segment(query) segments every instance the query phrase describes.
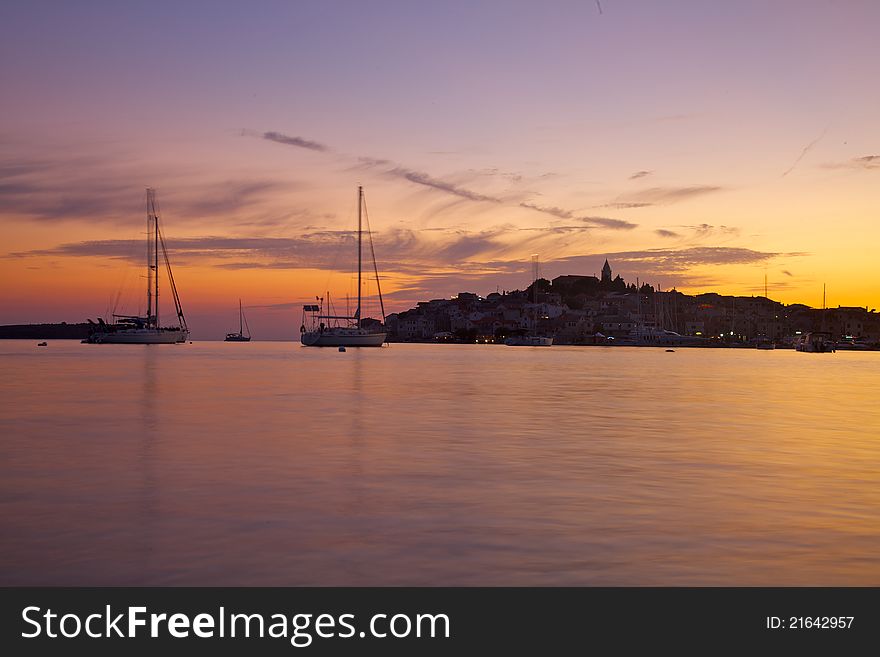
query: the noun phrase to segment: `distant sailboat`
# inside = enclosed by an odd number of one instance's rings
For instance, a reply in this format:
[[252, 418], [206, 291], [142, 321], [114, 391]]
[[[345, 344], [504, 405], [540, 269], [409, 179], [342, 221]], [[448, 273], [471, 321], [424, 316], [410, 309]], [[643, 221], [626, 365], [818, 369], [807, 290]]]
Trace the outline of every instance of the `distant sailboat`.
[[812, 353], [835, 353], [836, 347], [832, 333], [826, 330], [827, 316], [825, 283], [823, 285], [822, 330], [809, 332], [798, 336], [794, 342], [794, 348], [798, 351]]
[[[240, 312], [240, 325], [238, 333], [228, 333], [225, 338], [225, 341], [236, 342], [249, 342], [251, 338], [246, 319], [243, 314], [241, 299], [239, 300]], [[247, 329], [247, 334], [245, 335], [243, 331], [243, 327]]]
[[[360, 185], [358, 189], [357, 278], [358, 288], [357, 307], [353, 316], [341, 316], [329, 314], [323, 307], [323, 299], [317, 299], [321, 303], [304, 305], [301, 329], [301, 343], [305, 346], [332, 347], [379, 347], [384, 344], [387, 334], [384, 324], [384, 306], [379, 285], [378, 269], [376, 264], [371, 235], [368, 228], [367, 232], [369, 239], [382, 317], [382, 322], [377, 326], [366, 327], [362, 318], [362, 271], [363, 233], [362, 216], [365, 205], [363, 189]], [[327, 305], [329, 310], [330, 303], [328, 294]]]
[[[182, 343], [186, 341], [189, 333], [174, 280], [162, 230], [160, 229], [155, 190], [147, 188], [147, 299], [146, 316], [113, 314], [114, 323], [108, 324], [100, 317], [97, 324], [89, 320], [94, 329], [83, 342], [97, 344], [165, 344]], [[178, 326], [161, 327], [159, 317], [159, 253], [161, 249], [174, 302]]]
[[[761, 336], [758, 336], [756, 340], [756, 348], [759, 350], [775, 350], [776, 346], [773, 340], [765, 335]], [[764, 279], [764, 298], [769, 300], [767, 285], [767, 275], [765, 270]]]
[[531, 310], [531, 316], [529, 320], [529, 329], [522, 334], [509, 336], [504, 342], [507, 346], [552, 346], [553, 342], [553, 337], [539, 334], [537, 330], [537, 320], [536, 316], [537, 310], [537, 283], [539, 276], [539, 270], [538, 257], [535, 253], [532, 257], [533, 272], [532, 297], [533, 308]]

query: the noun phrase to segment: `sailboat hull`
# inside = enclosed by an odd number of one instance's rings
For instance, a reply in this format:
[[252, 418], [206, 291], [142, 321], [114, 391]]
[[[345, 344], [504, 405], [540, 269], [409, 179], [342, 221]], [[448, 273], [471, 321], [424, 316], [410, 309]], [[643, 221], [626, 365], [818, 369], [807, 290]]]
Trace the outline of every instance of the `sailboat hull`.
[[147, 329], [124, 329], [119, 331], [99, 332], [93, 333], [85, 342], [93, 344], [167, 344], [184, 343], [189, 335], [187, 330]]
[[334, 328], [321, 331], [306, 331], [301, 334], [301, 342], [304, 346], [327, 347], [380, 347], [385, 343], [387, 332], [374, 332], [363, 329], [347, 328]]

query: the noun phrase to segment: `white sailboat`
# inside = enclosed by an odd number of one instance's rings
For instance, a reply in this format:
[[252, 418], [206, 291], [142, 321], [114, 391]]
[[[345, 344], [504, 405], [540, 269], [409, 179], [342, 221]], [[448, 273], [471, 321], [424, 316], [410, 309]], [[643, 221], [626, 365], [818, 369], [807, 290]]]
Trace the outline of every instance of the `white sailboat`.
[[[240, 323], [239, 332], [226, 334], [225, 341], [234, 342], [249, 342], [251, 339], [247, 322], [243, 314], [241, 299], [239, 300], [240, 312]], [[247, 334], [244, 333], [243, 328], [247, 328]]]
[[[383, 345], [388, 334], [384, 326], [385, 314], [371, 234], [368, 227], [367, 233], [369, 240], [382, 318], [382, 322], [377, 326], [365, 326], [361, 316], [362, 310], [363, 212], [365, 205], [363, 188], [358, 186], [358, 196], [357, 283], [358, 287], [357, 306], [354, 315], [334, 315], [324, 311], [324, 299], [318, 298], [319, 303], [304, 305], [301, 329], [301, 343], [305, 346], [330, 347], [379, 347]], [[326, 305], [330, 307], [329, 294]]]
[[[182, 343], [186, 341], [189, 333], [174, 280], [162, 231], [160, 227], [156, 199], [155, 190], [147, 187], [147, 307], [145, 316], [113, 314], [113, 323], [108, 323], [99, 317], [97, 324], [89, 320], [94, 329], [83, 342], [95, 344], [165, 344]], [[177, 326], [162, 327], [159, 318], [159, 254], [161, 250], [174, 302], [177, 319]]]

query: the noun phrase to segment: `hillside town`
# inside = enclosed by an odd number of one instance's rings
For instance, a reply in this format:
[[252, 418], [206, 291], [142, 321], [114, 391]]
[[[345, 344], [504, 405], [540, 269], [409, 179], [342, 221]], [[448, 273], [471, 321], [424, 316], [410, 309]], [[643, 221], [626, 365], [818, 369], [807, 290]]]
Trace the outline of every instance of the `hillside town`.
[[[659, 291], [647, 284], [627, 284], [619, 275], [614, 277], [607, 259], [600, 276], [563, 275], [551, 280], [539, 278], [525, 290], [494, 292], [484, 297], [471, 292], [461, 292], [453, 298], [419, 302], [415, 308], [387, 316], [386, 321], [389, 342], [459, 342], [499, 343], [511, 336], [532, 333], [553, 335], [553, 344], [585, 345], [632, 344], [635, 337], [651, 332], [671, 338], [680, 346], [752, 346], [761, 341], [788, 348], [799, 336], [814, 332], [828, 333], [839, 348], [867, 349], [880, 347], [880, 315], [866, 307], [842, 307], [818, 309], [801, 304], [786, 305], [763, 296], [730, 296], [713, 293], [688, 295], [675, 290]], [[670, 346], [673, 341], [659, 342]]]

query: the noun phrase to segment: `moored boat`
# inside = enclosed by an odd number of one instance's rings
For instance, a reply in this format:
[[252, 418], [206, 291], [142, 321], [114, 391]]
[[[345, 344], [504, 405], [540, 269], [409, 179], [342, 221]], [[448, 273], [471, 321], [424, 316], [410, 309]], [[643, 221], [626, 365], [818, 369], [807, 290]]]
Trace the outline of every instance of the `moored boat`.
[[[239, 300], [240, 312], [240, 323], [239, 332], [235, 333], [227, 333], [225, 337], [225, 341], [230, 342], [249, 342], [251, 338], [246, 319], [244, 317], [241, 301], [241, 299]], [[247, 334], [244, 334], [243, 327], [247, 329]]]
[[[92, 331], [82, 343], [101, 344], [167, 344], [182, 343], [186, 341], [189, 333], [174, 279], [163, 234], [159, 222], [158, 208], [154, 189], [147, 188], [147, 302], [145, 315], [123, 315], [113, 314], [113, 323], [107, 323], [100, 317], [97, 323], [90, 320]], [[176, 311], [177, 326], [161, 326], [159, 314], [159, 275], [160, 267], [159, 254], [161, 250]]]
[[318, 298], [319, 304], [304, 304], [301, 328], [301, 345], [313, 347], [381, 347], [385, 342], [388, 333], [384, 327], [385, 314], [371, 234], [368, 227], [367, 234], [369, 239], [382, 318], [382, 322], [362, 320], [362, 298], [363, 224], [363, 211], [365, 204], [363, 188], [359, 186], [358, 191], [357, 273], [357, 284], [358, 288], [357, 305], [354, 315], [334, 315], [330, 309], [329, 293], [326, 300], [327, 307], [325, 311], [323, 298]]
[[813, 353], [830, 353], [835, 351], [835, 345], [830, 332], [818, 331], [816, 332], [810, 332], [800, 335], [795, 339], [794, 346], [797, 351]]

